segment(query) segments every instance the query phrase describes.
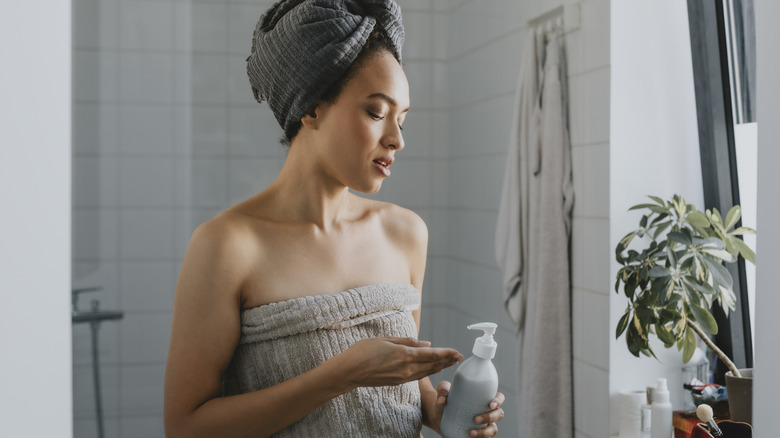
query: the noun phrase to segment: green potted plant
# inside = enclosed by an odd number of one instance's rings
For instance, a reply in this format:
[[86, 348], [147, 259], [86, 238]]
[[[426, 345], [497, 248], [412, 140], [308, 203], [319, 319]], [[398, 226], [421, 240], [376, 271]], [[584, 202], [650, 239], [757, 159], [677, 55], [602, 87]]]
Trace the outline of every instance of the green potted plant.
[[[731, 207], [724, 219], [716, 209], [701, 212], [676, 194], [672, 199], [665, 201], [659, 197], [649, 196], [655, 202], [636, 205], [629, 210], [647, 210], [640, 219], [639, 227], [621, 239], [615, 250], [616, 258], [621, 267], [618, 272], [615, 290], [619, 295], [621, 288], [628, 300], [627, 308], [616, 327], [616, 338], [624, 334], [629, 351], [637, 357], [641, 354], [656, 357], [649, 343], [651, 333], [656, 335], [667, 349], [675, 345], [682, 351], [683, 361], [687, 363], [695, 351], [697, 335], [724, 363], [734, 377], [741, 377], [741, 373], [730, 359], [713, 343], [708, 334], [717, 334], [718, 326], [709, 309], [715, 301], [727, 313], [736, 309], [732, 277], [722, 263], [734, 263], [739, 256], [755, 264], [755, 253], [737, 236], [756, 233], [753, 229], [742, 227], [734, 228], [741, 216], [740, 206]], [[646, 244], [643, 248], [633, 249], [628, 247], [637, 238]]]

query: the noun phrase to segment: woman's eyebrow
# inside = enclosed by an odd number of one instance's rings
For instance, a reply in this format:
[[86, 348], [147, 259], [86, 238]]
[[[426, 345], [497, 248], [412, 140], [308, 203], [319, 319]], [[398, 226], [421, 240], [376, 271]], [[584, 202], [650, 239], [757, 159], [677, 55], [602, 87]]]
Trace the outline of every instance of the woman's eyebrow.
[[[378, 98], [386, 101], [391, 105], [397, 107], [398, 105], [397, 101], [395, 99], [388, 95], [384, 93], [378, 92], [380, 93], [374, 93], [368, 96], [369, 99]], [[408, 107], [404, 109], [400, 112], [406, 112], [410, 109]]]

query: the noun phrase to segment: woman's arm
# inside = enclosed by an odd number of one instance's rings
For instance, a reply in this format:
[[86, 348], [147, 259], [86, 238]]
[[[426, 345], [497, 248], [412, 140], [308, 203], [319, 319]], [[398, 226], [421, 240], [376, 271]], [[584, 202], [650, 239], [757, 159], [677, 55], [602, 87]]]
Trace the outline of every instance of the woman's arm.
[[239, 230], [231, 230], [223, 224], [206, 223], [195, 231], [184, 261], [177, 286], [170, 346], [165, 375], [165, 428], [167, 437], [254, 437], [270, 435], [292, 424], [329, 400], [358, 386], [376, 386], [397, 384], [418, 379], [447, 367], [454, 362], [455, 350], [427, 348], [427, 344], [409, 338], [379, 338], [363, 340], [308, 372], [269, 388], [241, 395], [221, 397], [221, 379], [232, 358], [240, 336], [241, 286], [251, 265], [246, 261], [258, 259], [251, 252], [255, 250]]

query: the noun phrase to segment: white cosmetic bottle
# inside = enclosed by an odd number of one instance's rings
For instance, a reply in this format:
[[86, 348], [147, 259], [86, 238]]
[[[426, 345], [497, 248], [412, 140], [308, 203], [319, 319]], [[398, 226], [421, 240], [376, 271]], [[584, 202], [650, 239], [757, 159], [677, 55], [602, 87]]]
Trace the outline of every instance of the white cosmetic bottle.
[[486, 424], [476, 425], [473, 418], [491, 410], [489, 404], [495, 397], [498, 389], [498, 378], [496, 370], [491, 360], [495, 357], [497, 345], [493, 338], [497, 325], [491, 321], [467, 326], [471, 330], [483, 330], [485, 335], [476, 339], [472, 351], [473, 355], [462, 363], [455, 372], [443, 414], [441, 426], [441, 433], [444, 438], [464, 438], [468, 436], [470, 430], [484, 428]]
[[665, 378], [659, 378], [657, 386], [653, 391], [651, 410], [651, 438], [671, 438], [673, 432], [672, 421], [672, 407], [670, 401], [670, 397]]

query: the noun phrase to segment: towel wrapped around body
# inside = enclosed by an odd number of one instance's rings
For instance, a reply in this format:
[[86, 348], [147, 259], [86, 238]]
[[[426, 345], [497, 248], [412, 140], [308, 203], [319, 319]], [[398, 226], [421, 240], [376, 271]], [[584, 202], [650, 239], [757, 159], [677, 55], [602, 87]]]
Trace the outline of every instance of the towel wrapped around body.
[[[361, 339], [386, 336], [417, 337], [417, 328], [411, 312], [420, 306], [420, 293], [414, 286], [407, 284], [379, 284], [359, 287], [335, 294], [308, 296], [246, 309], [241, 312], [241, 337], [230, 365], [223, 379], [223, 395], [241, 394], [270, 387], [304, 373], [343, 351]], [[332, 399], [289, 427], [278, 433], [273, 437], [420, 437], [422, 422], [420, 394], [417, 382], [409, 382], [401, 385], [378, 387], [360, 387]]]

